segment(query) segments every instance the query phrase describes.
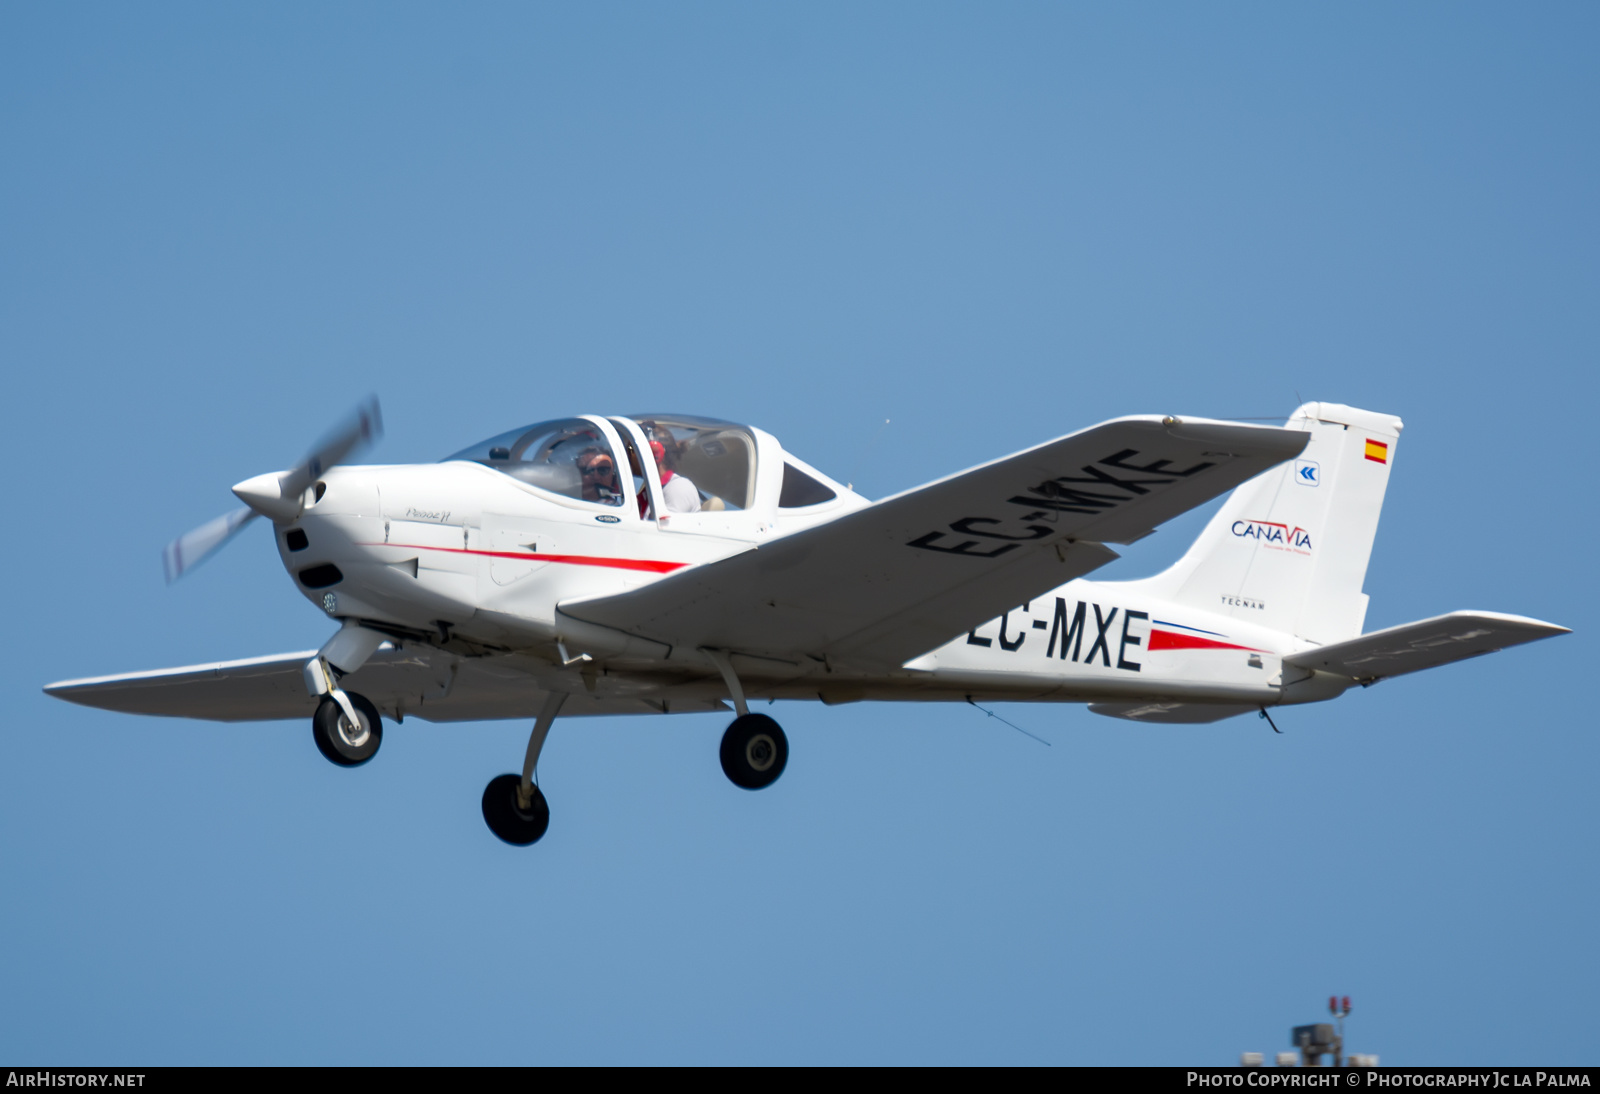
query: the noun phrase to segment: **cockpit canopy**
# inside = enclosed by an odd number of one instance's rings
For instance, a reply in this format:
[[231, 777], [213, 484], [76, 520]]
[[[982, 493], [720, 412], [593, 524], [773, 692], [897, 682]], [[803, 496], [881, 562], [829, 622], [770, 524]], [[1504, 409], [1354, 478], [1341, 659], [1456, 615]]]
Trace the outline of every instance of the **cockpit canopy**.
[[[610, 420], [626, 449], [619, 455], [606, 431], [595, 420], [572, 418], [543, 422], [500, 434], [448, 457], [484, 464], [530, 485], [577, 500], [609, 505], [623, 503], [619, 475], [631, 473], [638, 494], [648, 473], [659, 477], [671, 511], [748, 510], [756, 501], [758, 439], [749, 427], [715, 419], [674, 414], [644, 414]], [[779, 506], [787, 509], [833, 501], [835, 490], [786, 462]], [[637, 452], [629, 423], [642, 433], [648, 452]], [[673, 479], [684, 480], [677, 488], [670, 485]]]
[[596, 424], [579, 417], [539, 423], [503, 433], [452, 455], [446, 459], [478, 462], [539, 488], [576, 499], [620, 506], [623, 496], [613, 488], [606, 489], [602, 498], [598, 488], [590, 487], [590, 497], [585, 497], [584, 470], [589, 470], [591, 479], [598, 478], [597, 471], [608, 465], [612, 472], [611, 481], [615, 481], [616, 456], [608, 439]]

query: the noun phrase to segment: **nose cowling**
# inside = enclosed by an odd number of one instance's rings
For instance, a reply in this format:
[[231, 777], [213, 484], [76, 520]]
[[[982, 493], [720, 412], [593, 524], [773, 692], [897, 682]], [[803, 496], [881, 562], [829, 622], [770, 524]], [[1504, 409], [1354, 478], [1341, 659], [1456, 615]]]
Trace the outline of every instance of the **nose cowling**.
[[[299, 515], [278, 525], [280, 556], [301, 594], [335, 617], [366, 619], [420, 629], [432, 629], [434, 620], [457, 621], [470, 615], [473, 607], [437, 603], [416, 575], [416, 553], [390, 544], [386, 519], [382, 514], [380, 483], [405, 480], [416, 471], [411, 468], [344, 466], [329, 470], [298, 498]], [[272, 482], [261, 484], [271, 506]], [[258, 479], [239, 486], [256, 486]], [[458, 532], [453, 543], [462, 543]]]

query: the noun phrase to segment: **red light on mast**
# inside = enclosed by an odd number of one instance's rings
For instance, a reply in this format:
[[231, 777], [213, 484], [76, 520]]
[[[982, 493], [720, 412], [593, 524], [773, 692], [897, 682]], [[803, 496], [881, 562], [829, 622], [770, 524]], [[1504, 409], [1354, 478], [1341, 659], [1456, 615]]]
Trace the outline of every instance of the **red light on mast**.
[[1351, 1010], [1351, 1002], [1349, 996], [1344, 996], [1342, 1000], [1342, 1009], [1347, 1016]]

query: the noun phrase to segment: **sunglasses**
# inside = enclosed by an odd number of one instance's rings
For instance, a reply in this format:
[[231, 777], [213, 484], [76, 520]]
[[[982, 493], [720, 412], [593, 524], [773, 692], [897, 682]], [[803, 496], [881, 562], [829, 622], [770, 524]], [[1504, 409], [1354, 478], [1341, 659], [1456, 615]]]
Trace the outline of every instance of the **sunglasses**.
[[603, 464], [594, 464], [582, 469], [582, 474], [587, 475], [611, 475], [614, 469], [612, 464], [607, 463]]

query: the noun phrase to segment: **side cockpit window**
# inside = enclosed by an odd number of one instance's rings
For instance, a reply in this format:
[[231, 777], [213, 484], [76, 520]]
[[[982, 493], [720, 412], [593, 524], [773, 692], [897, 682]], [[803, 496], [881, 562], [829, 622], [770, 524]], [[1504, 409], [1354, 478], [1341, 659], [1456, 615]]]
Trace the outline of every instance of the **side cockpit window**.
[[447, 459], [479, 462], [538, 488], [578, 500], [613, 506], [621, 505], [624, 497], [618, 472], [619, 462], [609, 443], [597, 425], [582, 419], [567, 419], [541, 423], [504, 433], [453, 455]]
[[835, 499], [837, 495], [833, 489], [785, 460], [779, 507], [783, 509], [801, 508], [824, 503]]
[[732, 423], [680, 415], [637, 415], [632, 417], [647, 438], [661, 470], [663, 495], [669, 512], [741, 510], [751, 507], [756, 479], [756, 441], [748, 429]]

